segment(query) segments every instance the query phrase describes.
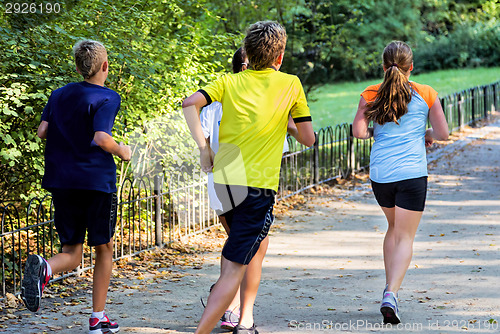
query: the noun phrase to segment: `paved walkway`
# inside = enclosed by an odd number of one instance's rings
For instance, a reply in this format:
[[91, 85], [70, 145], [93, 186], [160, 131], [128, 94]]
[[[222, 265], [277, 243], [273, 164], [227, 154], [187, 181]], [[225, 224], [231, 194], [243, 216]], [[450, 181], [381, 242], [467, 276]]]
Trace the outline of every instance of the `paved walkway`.
[[[400, 292], [400, 311], [405, 332], [432, 333], [498, 333], [500, 327], [500, 121], [472, 132], [469, 136], [431, 154], [429, 188], [427, 205], [414, 245], [414, 257]], [[255, 318], [260, 333], [330, 332], [363, 333], [397, 331], [381, 324], [379, 307], [384, 281], [382, 246], [386, 222], [372, 195], [369, 184], [365, 182], [353, 184], [341, 190], [337, 187], [316, 195], [309, 195], [306, 205], [300, 210], [292, 210], [278, 220], [272, 235], [256, 305]], [[202, 313], [199, 297], [206, 298], [208, 288], [218, 277], [219, 253], [203, 254], [203, 267], [169, 268], [168, 280], [157, 274], [144, 272], [144, 279], [114, 278], [115, 286], [111, 289], [108, 313], [118, 320], [124, 333], [192, 333]], [[63, 299], [63, 305], [54, 306], [49, 299], [42, 300], [45, 306], [39, 314], [33, 316], [26, 311], [15, 313], [23, 319], [3, 320], [3, 332], [32, 333], [54, 330], [65, 333], [86, 333], [90, 301], [88, 294]]]

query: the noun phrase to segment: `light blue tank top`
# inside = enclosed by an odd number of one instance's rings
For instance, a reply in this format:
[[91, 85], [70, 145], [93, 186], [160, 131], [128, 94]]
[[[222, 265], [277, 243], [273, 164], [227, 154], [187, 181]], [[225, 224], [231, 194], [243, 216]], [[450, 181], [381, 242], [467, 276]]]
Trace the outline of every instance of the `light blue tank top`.
[[415, 90], [408, 107], [408, 112], [400, 118], [399, 125], [393, 122], [388, 122], [383, 125], [374, 122], [374, 143], [371, 151], [370, 162], [370, 179], [375, 182], [380, 183], [387, 183], [427, 176], [427, 165], [425, 143], [425, 134], [427, 121], [428, 117], [429, 107], [424, 98]]

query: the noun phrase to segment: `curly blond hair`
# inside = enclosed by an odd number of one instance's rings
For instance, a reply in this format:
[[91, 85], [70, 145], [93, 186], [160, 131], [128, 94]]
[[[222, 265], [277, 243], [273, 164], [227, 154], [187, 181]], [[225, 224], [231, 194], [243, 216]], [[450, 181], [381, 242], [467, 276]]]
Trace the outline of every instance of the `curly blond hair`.
[[285, 28], [278, 23], [273, 21], [260, 21], [251, 25], [244, 40], [244, 47], [251, 67], [255, 70], [261, 70], [272, 66], [280, 55], [284, 52], [287, 39]]

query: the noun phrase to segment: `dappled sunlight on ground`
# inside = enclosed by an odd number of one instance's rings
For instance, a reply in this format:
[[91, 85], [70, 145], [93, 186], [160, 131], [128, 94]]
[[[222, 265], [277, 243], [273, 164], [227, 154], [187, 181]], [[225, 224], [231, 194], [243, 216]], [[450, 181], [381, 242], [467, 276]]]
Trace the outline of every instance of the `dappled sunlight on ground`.
[[[368, 176], [364, 175], [311, 189], [308, 193], [278, 203], [275, 210], [278, 218], [271, 231], [269, 251], [264, 261], [262, 280], [255, 306], [255, 321], [261, 333], [294, 333], [317, 327], [309, 332], [383, 333], [387, 332], [442, 333], [495, 333], [500, 319], [500, 292], [497, 288], [500, 270], [500, 121], [481, 130], [485, 138], [456, 136], [457, 142], [430, 152], [430, 173], [427, 205], [414, 244], [414, 255], [399, 295], [401, 316], [404, 323], [399, 329], [382, 325], [379, 305], [385, 282], [382, 247], [387, 222], [371, 191]], [[173, 245], [174, 249], [163, 249], [120, 262], [115, 267], [108, 299], [107, 313], [122, 326], [121, 332], [140, 333], [192, 333], [203, 311], [200, 298], [206, 301], [209, 289], [219, 276], [220, 251], [226, 236], [221, 228], [214, 228], [208, 233]], [[84, 277], [62, 286], [48, 286], [53, 295], [42, 300], [43, 309], [37, 314], [31, 314], [22, 309], [11, 312], [12, 316], [3, 320], [3, 331], [33, 333], [49, 329], [79, 333], [87, 332], [86, 319], [90, 311], [89, 277]]]

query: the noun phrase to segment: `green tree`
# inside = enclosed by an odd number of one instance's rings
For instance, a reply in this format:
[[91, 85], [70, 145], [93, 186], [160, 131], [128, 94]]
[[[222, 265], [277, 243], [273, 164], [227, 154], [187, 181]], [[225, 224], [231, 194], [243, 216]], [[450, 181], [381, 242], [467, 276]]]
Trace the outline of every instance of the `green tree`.
[[[180, 112], [180, 104], [183, 98], [220, 74], [228, 71], [228, 64], [233, 51], [240, 46], [247, 26], [259, 20], [276, 20], [286, 27], [289, 36], [282, 71], [298, 75], [307, 91], [322, 83], [338, 80], [359, 80], [371, 77], [381, 77], [380, 54], [387, 43], [394, 39], [407, 41], [413, 47], [417, 72], [456, 67], [497, 65], [500, 60], [500, 27], [498, 22], [500, 7], [497, 0], [289, 0], [199, 0], [125, 0], [121, 1], [65, 0], [59, 13], [15, 14], [0, 10], [0, 100], [0, 201], [24, 199], [40, 191], [40, 179], [43, 172], [43, 142], [35, 136], [41, 113], [51, 91], [70, 82], [81, 80], [75, 71], [70, 48], [79, 39], [90, 38], [102, 41], [109, 51], [110, 73], [107, 85], [122, 95], [122, 107], [114, 129], [117, 139], [133, 144], [138, 143], [136, 155], [144, 160], [134, 161], [136, 173], [161, 169], [171, 173], [182, 166], [194, 167], [192, 142]], [[42, 5], [53, 2], [46, 0], [39, 0]]]
[[[72, 81], [82, 80], [75, 72], [70, 48], [78, 40], [84, 38], [98, 39], [107, 46], [110, 63], [110, 73], [107, 85], [122, 95], [122, 107], [115, 123], [114, 133], [118, 139], [129, 143], [129, 135], [134, 131], [141, 131], [150, 120], [163, 116], [173, 121], [169, 126], [173, 129], [171, 141], [175, 141], [175, 150], [170, 146], [156, 159], [166, 167], [174, 168], [193, 154], [191, 141], [185, 140], [190, 135], [183, 121], [179, 121], [180, 103], [184, 97], [197, 89], [201, 84], [210, 80], [224, 71], [236, 37], [230, 34], [214, 35], [211, 28], [218, 19], [199, 1], [161, 0], [142, 2], [127, 0], [121, 2], [88, 0], [68, 4], [59, 14], [45, 16], [41, 14], [18, 15], [1, 13], [0, 46], [5, 52], [0, 53], [0, 165], [0, 200], [15, 200], [28, 197], [40, 190], [40, 181], [43, 170], [43, 142], [35, 136], [41, 113], [51, 91]], [[146, 135], [147, 141], [160, 138], [161, 134], [153, 132]]]

